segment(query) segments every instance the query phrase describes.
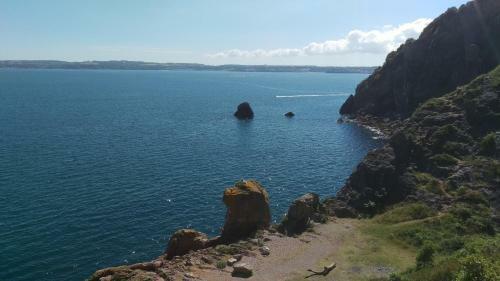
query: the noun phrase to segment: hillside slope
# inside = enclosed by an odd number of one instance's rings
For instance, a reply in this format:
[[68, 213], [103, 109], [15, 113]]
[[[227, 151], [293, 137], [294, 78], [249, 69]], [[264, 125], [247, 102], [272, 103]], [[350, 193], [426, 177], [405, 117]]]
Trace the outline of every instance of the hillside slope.
[[500, 0], [474, 0], [457, 9], [453, 7], [437, 18], [425, 29], [417, 40], [409, 40], [396, 51], [389, 54], [383, 66], [377, 70], [357, 87], [355, 95], [349, 97], [340, 109], [340, 114], [353, 116], [367, 114], [379, 116], [392, 116], [407, 117], [423, 102], [430, 98], [439, 96], [469, 82], [476, 77], [491, 70], [500, 63]]

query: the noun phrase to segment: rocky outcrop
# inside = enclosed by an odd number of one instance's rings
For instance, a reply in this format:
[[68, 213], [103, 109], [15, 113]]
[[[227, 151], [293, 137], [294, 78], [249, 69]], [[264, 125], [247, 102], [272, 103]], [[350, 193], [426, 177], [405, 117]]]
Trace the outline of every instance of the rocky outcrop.
[[249, 103], [248, 102], [244, 102], [240, 104], [239, 104], [237, 108], [237, 110], [234, 114], [235, 117], [241, 120], [252, 119], [253, 119], [254, 115], [254, 113]]
[[182, 229], [175, 232], [171, 237], [168, 243], [166, 255], [169, 260], [175, 256], [184, 255], [190, 251], [194, 251], [205, 248], [209, 246], [209, 241], [206, 234], [196, 231], [192, 229]]
[[350, 206], [345, 202], [336, 198], [328, 198], [324, 200], [323, 204], [326, 214], [330, 216], [334, 216], [340, 218], [354, 218], [358, 217], [358, 212], [354, 208]]
[[409, 40], [396, 51], [389, 54], [383, 66], [378, 69], [357, 87], [355, 95], [349, 97], [340, 109], [341, 114], [354, 116], [367, 114], [378, 116], [394, 116], [407, 117], [422, 103], [430, 98], [440, 96], [453, 90], [458, 86], [466, 84], [476, 77], [493, 69], [500, 61], [500, 0], [476, 0], [463, 5], [458, 9], [452, 8], [437, 18], [425, 29], [417, 40]]
[[[395, 132], [384, 147], [370, 152], [351, 175], [344, 186], [338, 193], [336, 199], [325, 205], [326, 209], [334, 213], [339, 213], [340, 200], [346, 208], [342, 207], [341, 212], [345, 212], [347, 207], [363, 214], [373, 214], [384, 209], [389, 205], [408, 199], [421, 201], [438, 209], [453, 201], [452, 193], [457, 190], [477, 190], [480, 186], [485, 198], [495, 193], [496, 187], [500, 185], [500, 164], [497, 153], [482, 154], [484, 147], [491, 147], [493, 141], [496, 146], [496, 135], [500, 130], [500, 66], [493, 71], [479, 77], [467, 85], [441, 97], [429, 100], [417, 109], [410, 118], [401, 123], [400, 129]], [[352, 212], [348, 209], [346, 214], [350, 216]]]
[[247, 236], [259, 229], [265, 228], [270, 225], [271, 219], [269, 204], [269, 199], [267, 191], [257, 181], [249, 180], [237, 182], [234, 187], [226, 189], [223, 196], [223, 201], [227, 208], [226, 218], [221, 237], [222, 241], [232, 241]]
[[278, 228], [280, 231], [290, 235], [301, 233], [307, 229], [311, 220], [312, 220], [314, 215], [320, 212], [320, 204], [319, 195], [312, 193], [308, 193], [296, 199], [289, 208], [286, 216]]

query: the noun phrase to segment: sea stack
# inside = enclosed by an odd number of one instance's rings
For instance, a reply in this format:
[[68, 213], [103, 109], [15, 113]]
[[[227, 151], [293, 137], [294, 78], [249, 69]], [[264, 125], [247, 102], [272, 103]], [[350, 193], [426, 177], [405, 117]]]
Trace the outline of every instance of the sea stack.
[[287, 112], [287, 113], [283, 115], [289, 118], [293, 117], [296, 115], [292, 112]]
[[239, 104], [237, 108], [237, 110], [234, 114], [235, 117], [241, 120], [244, 120], [253, 119], [254, 115], [253, 111], [249, 103], [248, 102], [244, 102], [240, 104]]
[[259, 229], [267, 228], [270, 224], [271, 220], [268, 192], [256, 181], [249, 180], [237, 182], [233, 187], [225, 189], [223, 197], [223, 201], [227, 208], [226, 218], [221, 237], [223, 241], [235, 241], [240, 238], [245, 237]]

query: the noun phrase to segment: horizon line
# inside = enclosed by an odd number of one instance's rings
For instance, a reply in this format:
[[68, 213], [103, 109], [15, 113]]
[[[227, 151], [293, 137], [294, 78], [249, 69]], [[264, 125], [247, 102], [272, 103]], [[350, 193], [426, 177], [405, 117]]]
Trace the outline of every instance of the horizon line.
[[19, 62], [34, 63], [38, 62], [41, 63], [45, 62], [62, 63], [72, 63], [76, 64], [93, 63], [141, 63], [149, 64], [166, 65], [189, 65], [208, 66], [212, 67], [231, 66], [256, 66], [279, 67], [305, 67], [328, 68], [376, 68], [381, 66], [379, 65], [348, 65], [344, 66], [336, 65], [324, 65], [302, 64], [236, 64], [209, 64], [193, 62], [158, 62], [152, 61], [130, 60], [123, 59], [119, 60], [74, 60], [48, 59], [0, 59], [0, 64], [5, 63], [15, 63]]

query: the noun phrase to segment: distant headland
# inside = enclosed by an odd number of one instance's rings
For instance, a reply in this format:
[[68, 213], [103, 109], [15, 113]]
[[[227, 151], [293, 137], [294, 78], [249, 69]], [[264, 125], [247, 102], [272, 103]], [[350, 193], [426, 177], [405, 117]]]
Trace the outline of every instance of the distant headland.
[[185, 70], [208, 71], [223, 71], [246, 72], [309, 72], [332, 73], [356, 73], [371, 74], [377, 67], [351, 67], [329, 66], [295, 65], [238, 65], [234, 64], [220, 65], [209, 65], [194, 63], [163, 63], [136, 61], [117, 60], [109, 61], [91, 61], [73, 62], [54, 60], [0, 60], [0, 68], [44, 69], [92, 69], [115, 70]]

